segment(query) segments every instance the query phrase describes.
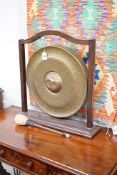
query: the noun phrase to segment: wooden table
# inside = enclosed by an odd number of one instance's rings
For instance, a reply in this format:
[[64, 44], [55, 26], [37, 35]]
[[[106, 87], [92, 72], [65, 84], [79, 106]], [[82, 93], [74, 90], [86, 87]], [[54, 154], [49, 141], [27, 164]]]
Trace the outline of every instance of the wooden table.
[[26, 126], [17, 126], [14, 122], [14, 117], [21, 109], [13, 106], [6, 109], [1, 109], [0, 112], [0, 160], [5, 162], [31, 174], [48, 175], [117, 175], [117, 136], [106, 137], [106, 130], [102, 129], [93, 139], [84, 138], [79, 136], [72, 135], [70, 138], [66, 139], [58, 135], [39, 128], [33, 128]]

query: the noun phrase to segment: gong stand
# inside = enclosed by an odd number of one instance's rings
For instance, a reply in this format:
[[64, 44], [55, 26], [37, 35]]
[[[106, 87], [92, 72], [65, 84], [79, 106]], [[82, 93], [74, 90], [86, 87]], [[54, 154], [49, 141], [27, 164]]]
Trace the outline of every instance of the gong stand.
[[[67, 119], [66, 126], [65, 124], [58, 127], [57, 126], [56, 122], [55, 121], [55, 126], [53, 122], [55, 119], [51, 118], [53, 117], [48, 118], [48, 122], [44, 121], [44, 117], [42, 115], [44, 114], [41, 114], [42, 119], [38, 121], [39, 124], [43, 124], [43, 125], [69, 132], [76, 134], [77, 134], [91, 138], [100, 130], [100, 127], [96, 126], [93, 125], [93, 95], [94, 77], [95, 57], [95, 51], [96, 39], [84, 40], [77, 39], [67, 34], [63, 33], [59, 31], [49, 30], [45, 30], [47, 31], [43, 31], [30, 38], [24, 40], [24, 39], [19, 40], [19, 50], [20, 68], [21, 88], [21, 96], [22, 108], [22, 112], [24, 112], [29, 113], [27, 105], [27, 101], [26, 78], [26, 73], [25, 54], [25, 44], [28, 44], [34, 42], [42, 37], [49, 35], [53, 35], [61, 37], [75, 44], [79, 44], [88, 45], [89, 47], [89, 52], [88, 71], [88, 82], [87, 101], [87, 125], [86, 123], [77, 121], [77, 127], [76, 124], [76, 120], [75, 122], [71, 120]], [[65, 119], [59, 119], [56, 121], [62, 121]], [[33, 115], [35, 115], [34, 112]]]

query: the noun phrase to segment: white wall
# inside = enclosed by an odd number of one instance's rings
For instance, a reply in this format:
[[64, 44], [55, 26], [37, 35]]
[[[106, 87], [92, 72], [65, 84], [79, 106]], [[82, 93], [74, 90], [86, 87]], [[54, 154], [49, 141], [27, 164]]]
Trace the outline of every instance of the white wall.
[[18, 39], [23, 38], [27, 38], [27, 34], [26, 29], [27, 29], [26, 24], [26, 0], [8, 0], [4, 1], [0, 0], [0, 87], [3, 88], [4, 92], [4, 102], [5, 106], [12, 105], [20, 105], [20, 85], [19, 66], [19, 62], [18, 43]]
[[[4, 1], [0, 0], [0, 87], [3, 88], [4, 92], [4, 106], [16, 105], [21, 106], [20, 99], [20, 85], [19, 66], [19, 62], [18, 43], [18, 39], [23, 38], [27, 38], [27, 34], [26, 29], [27, 29], [26, 24], [26, 0], [8, 0]], [[12, 175], [13, 173], [13, 169], [7, 165], [5, 165], [5, 167]]]

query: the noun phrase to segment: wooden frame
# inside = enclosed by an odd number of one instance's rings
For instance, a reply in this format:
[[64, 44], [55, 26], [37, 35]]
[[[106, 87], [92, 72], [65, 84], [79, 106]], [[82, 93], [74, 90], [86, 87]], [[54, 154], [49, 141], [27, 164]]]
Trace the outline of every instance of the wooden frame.
[[89, 128], [93, 128], [93, 92], [94, 80], [94, 76], [95, 58], [95, 50], [96, 40], [94, 39], [87, 40], [83, 40], [77, 39], [67, 34], [63, 33], [59, 31], [49, 30], [45, 30], [47, 31], [43, 31], [30, 38], [23, 40], [24, 39], [19, 40], [19, 50], [20, 68], [21, 86], [21, 94], [22, 108], [22, 112], [27, 112], [28, 110], [27, 103], [27, 99], [26, 82], [26, 76], [25, 59], [25, 44], [28, 44], [34, 42], [44, 36], [51, 35], [59, 36], [75, 44], [79, 44], [88, 45], [89, 47], [89, 67], [88, 84], [87, 101], [87, 127]]
[[0, 108], [3, 108], [3, 91], [0, 87]]

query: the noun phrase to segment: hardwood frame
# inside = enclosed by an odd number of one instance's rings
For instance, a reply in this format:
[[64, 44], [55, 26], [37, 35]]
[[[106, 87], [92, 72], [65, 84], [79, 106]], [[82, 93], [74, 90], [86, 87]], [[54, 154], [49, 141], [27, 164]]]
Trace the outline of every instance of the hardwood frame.
[[30, 38], [24, 40], [24, 39], [19, 40], [19, 53], [20, 69], [21, 87], [21, 94], [22, 108], [22, 112], [26, 112], [28, 111], [27, 102], [27, 98], [26, 81], [26, 75], [25, 58], [25, 44], [28, 44], [34, 42], [42, 37], [49, 35], [52, 35], [59, 36], [75, 44], [79, 44], [88, 45], [89, 47], [89, 65], [88, 63], [89, 68], [88, 83], [87, 100], [87, 128], [92, 128], [93, 126], [93, 92], [94, 80], [94, 76], [95, 58], [95, 52], [96, 40], [94, 39], [87, 40], [83, 40], [77, 39], [67, 34], [63, 33], [59, 31], [49, 30], [45, 30], [47, 31], [43, 31]]
[[0, 87], [0, 108], [3, 108], [3, 91]]

